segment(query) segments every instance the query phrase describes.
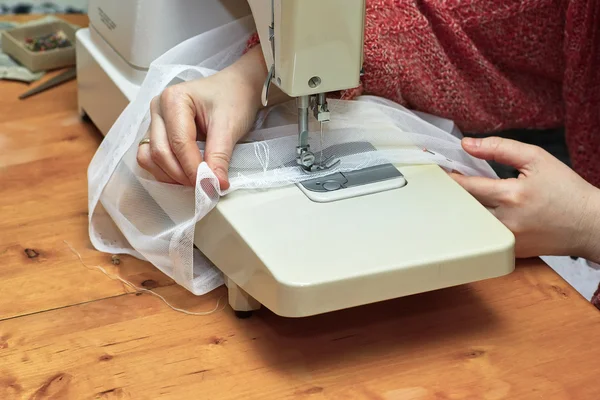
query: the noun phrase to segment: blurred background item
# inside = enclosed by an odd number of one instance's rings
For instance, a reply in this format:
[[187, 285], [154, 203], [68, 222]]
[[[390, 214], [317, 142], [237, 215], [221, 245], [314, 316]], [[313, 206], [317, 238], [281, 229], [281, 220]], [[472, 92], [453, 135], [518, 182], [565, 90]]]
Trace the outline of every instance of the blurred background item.
[[27, 1], [23, 0], [0, 0], [0, 15], [25, 14], [83, 14], [87, 13], [87, 0], [73, 0], [37, 1], [31, 0]]

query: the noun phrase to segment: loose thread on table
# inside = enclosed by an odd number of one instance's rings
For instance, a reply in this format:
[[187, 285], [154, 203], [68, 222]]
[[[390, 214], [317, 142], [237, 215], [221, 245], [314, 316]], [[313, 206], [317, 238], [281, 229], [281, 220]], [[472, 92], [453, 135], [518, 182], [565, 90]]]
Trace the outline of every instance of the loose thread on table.
[[81, 254], [66, 241], [63, 241], [77, 257], [82, 265], [88, 269], [93, 270], [98, 270], [113, 280], [117, 280], [139, 293], [143, 292], [152, 294], [160, 299], [170, 308], [175, 311], [194, 316], [207, 316], [224, 309], [226, 305], [223, 308], [219, 309], [220, 303], [223, 297], [224, 296], [219, 297], [215, 307], [213, 310], [202, 312], [194, 312], [179, 308], [172, 305], [161, 295], [151, 290], [138, 287], [132, 283], [116, 275], [111, 274], [102, 267], [98, 265], [94, 266], [88, 266], [83, 260]]

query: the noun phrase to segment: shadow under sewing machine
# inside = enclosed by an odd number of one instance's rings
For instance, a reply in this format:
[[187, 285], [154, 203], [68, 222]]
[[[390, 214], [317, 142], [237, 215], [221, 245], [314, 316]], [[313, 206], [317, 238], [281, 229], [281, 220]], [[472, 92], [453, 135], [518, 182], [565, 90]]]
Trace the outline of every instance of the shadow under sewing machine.
[[[304, 317], [504, 275], [514, 271], [514, 238], [510, 231], [436, 165], [392, 165], [388, 164], [347, 173], [340, 173], [280, 188], [256, 191], [246, 190], [229, 193], [196, 227], [194, 244], [223, 272], [229, 293], [229, 303], [240, 317], [247, 316], [262, 305], [281, 316]], [[294, 163], [308, 174], [335, 166], [335, 158], [326, 161], [312, 152], [309, 141], [309, 117], [325, 125], [330, 118], [325, 94], [358, 86], [362, 68], [365, 0], [252, 0], [234, 13], [219, 0], [206, 1], [199, 5], [195, 0], [172, 2], [153, 0], [156, 9], [169, 6], [168, 19], [184, 36], [190, 37], [252, 12], [261, 40], [261, 47], [270, 71], [263, 94], [266, 103], [272, 84], [297, 101], [298, 109], [298, 141]], [[151, 60], [186, 38], [182, 36], [145, 46], [144, 56], [137, 55], [144, 24], [152, 24], [151, 12], [141, 6], [124, 9], [118, 1], [90, 1], [90, 29], [78, 31], [78, 66], [80, 106], [105, 135], [125, 107], [135, 96]], [[202, 14], [204, 24], [190, 24], [178, 18], [195, 13]], [[330, 149], [333, 156], [340, 156], [344, 149]]]

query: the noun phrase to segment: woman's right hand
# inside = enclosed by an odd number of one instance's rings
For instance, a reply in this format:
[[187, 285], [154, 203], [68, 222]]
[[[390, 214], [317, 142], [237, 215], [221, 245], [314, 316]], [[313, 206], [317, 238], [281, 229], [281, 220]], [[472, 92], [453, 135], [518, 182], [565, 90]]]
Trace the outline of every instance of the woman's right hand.
[[250, 131], [261, 105], [260, 97], [263, 84], [266, 77], [266, 67], [258, 46], [248, 52], [236, 63], [212, 76], [175, 85], [167, 88], [151, 102], [151, 122], [149, 130], [149, 143], [139, 145], [137, 159], [139, 165], [153, 175], [158, 181], [195, 187], [197, 169], [203, 158], [196, 141], [206, 141], [204, 160], [219, 179], [220, 188], [224, 190], [229, 189], [228, 171], [231, 157], [235, 144]]
[[489, 209], [492, 214], [514, 233], [516, 240], [516, 256], [520, 258], [543, 256], [579, 256], [594, 262], [600, 262], [600, 190], [591, 185], [562, 162], [541, 148], [516, 141], [494, 137], [482, 139], [466, 138], [462, 141], [464, 150], [474, 157], [486, 160], [491, 160], [516, 168], [519, 172], [518, 178], [504, 179], [496, 179], [473, 176], [469, 177], [456, 174], [450, 174], [460, 185]]

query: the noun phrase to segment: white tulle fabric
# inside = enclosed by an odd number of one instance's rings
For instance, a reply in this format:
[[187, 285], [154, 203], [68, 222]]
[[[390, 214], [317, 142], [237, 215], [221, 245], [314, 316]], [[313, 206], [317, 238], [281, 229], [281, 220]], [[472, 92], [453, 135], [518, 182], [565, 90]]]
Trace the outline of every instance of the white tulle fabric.
[[[195, 188], [159, 183], [136, 163], [138, 141], [145, 136], [150, 123], [149, 102], [168, 86], [184, 81], [203, 78], [215, 73], [232, 63], [242, 55], [248, 38], [254, 30], [253, 20], [248, 17], [190, 39], [167, 52], [153, 63], [137, 97], [122, 113], [100, 146], [89, 167], [88, 174], [89, 196], [89, 234], [93, 245], [100, 251], [112, 253], [125, 253], [150, 262], [181, 285], [198, 296], [204, 294], [223, 284], [222, 274], [194, 245], [194, 225], [215, 207], [221, 197], [232, 191], [262, 189], [294, 184], [309, 178], [316, 178], [318, 174], [308, 175], [295, 166], [295, 150], [297, 139], [296, 111], [294, 102], [269, 108], [259, 114], [252, 130], [234, 150], [230, 170], [231, 187], [226, 191], [220, 190], [217, 178], [205, 163], [200, 164]], [[344, 151], [337, 155], [342, 162], [336, 169], [326, 172], [348, 171], [389, 162], [400, 164], [436, 164], [447, 170], [455, 170], [464, 174], [497, 177], [486, 162], [472, 158], [461, 149], [459, 132], [451, 121], [412, 111], [382, 98], [364, 96], [352, 101], [330, 100], [332, 119], [326, 126], [323, 137], [317, 124], [311, 125], [311, 147], [319, 157], [320, 149], [334, 149], [344, 144]]]

